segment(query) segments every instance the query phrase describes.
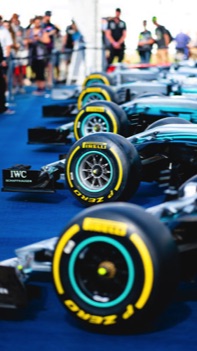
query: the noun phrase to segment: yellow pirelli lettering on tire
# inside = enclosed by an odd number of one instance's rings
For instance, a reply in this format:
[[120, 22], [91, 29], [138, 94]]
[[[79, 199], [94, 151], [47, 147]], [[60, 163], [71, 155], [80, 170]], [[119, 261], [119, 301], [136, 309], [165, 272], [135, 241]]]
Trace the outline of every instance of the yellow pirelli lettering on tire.
[[125, 236], [127, 232], [127, 229], [128, 227], [126, 223], [110, 220], [97, 218], [85, 217], [82, 224], [82, 229], [86, 231], [101, 232], [99, 233], [110, 234], [120, 236]]
[[110, 96], [106, 90], [98, 87], [99, 88], [95, 87], [90, 87], [88, 88], [83, 90], [80, 94], [78, 98], [78, 100], [77, 104], [78, 110], [82, 108], [82, 101], [84, 96], [88, 93], [99, 93], [103, 94], [104, 97], [106, 101], [111, 101], [111, 100]]
[[105, 316], [93, 315], [81, 309], [80, 308], [73, 300], [65, 300], [64, 303], [67, 308], [72, 312], [80, 319], [88, 322], [88, 323], [100, 325], [111, 325], [116, 323], [117, 321], [118, 316], [116, 315], [107, 315]]
[[59, 270], [62, 253], [64, 251], [65, 247], [70, 239], [80, 230], [80, 226], [76, 224], [75, 224], [71, 227], [63, 234], [58, 243], [54, 253], [53, 266], [53, 276], [55, 285], [57, 290], [59, 294], [63, 294], [64, 292], [60, 277], [60, 270]]
[[145, 244], [138, 234], [134, 233], [130, 236], [130, 239], [137, 249], [142, 261], [143, 266], [144, 270], [144, 283], [142, 291], [135, 305], [138, 309], [142, 309], [148, 300], [152, 290], [154, 278], [154, 273], [152, 260], [148, 250]]
[[70, 155], [70, 156], [67, 161], [66, 173], [67, 177], [67, 178], [70, 188], [73, 188], [73, 184], [70, 176], [70, 166], [73, 158], [76, 153], [80, 148], [80, 146], [79, 146], [75, 148]]
[[123, 170], [122, 166], [121, 161], [118, 155], [112, 147], [110, 150], [113, 154], [116, 159], [118, 166], [118, 179], [115, 187], [114, 190], [118, 191], [118, 190], [120, 187], [122, 182], [123, 176]]
[[122, 314], [122, 318], [125, 320], [129, 319], [135, 312], [134, 307], [134, 306], [130, 304], [131, 305], [127, 305], [126, 307], [126, 311]]
[[82, 148], [93, 149], [107, 149], [107, 143], [96, 142], [92, 141], [94, 142], [88, 141], [90, 142], [83, 142], [82, 144]]
[[85, 109], [86, 112], [97, 112], [104, 113], [105, 112], [105, 108], [104, 107], [92, 106], [87, 106]]

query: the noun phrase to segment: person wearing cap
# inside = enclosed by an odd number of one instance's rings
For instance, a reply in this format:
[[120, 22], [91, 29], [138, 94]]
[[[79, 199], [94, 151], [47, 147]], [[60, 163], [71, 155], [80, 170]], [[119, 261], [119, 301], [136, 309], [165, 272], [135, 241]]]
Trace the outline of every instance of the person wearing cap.
[[109, 42], [109, 50], [108, 65], [110, 65], [113, 61], [116, 56], [118, 58], [118, 62], [122, 62], [124, 58], [125, 44], [125, 40], [127, 33], [127, 31], [126, 22], [120, 19], [121, 12], [121, 8], [116, 8], [115, 13], [115, 17], [109, 20], [107, 25], [106, 36], [106, 37]]
[[169, 36], [168, 36], [166, 28], [162, 25], [158, 24], [157, 17], [153, 15], [152, 20], [153, 24], [156, 26], [155, 33], [156, 38], [155, 39], [155, 43], [157, 46], [157, 51], [156, 55], [157, 59], [157, 64], [164, 64], [169, 63], [168, 47], [169, 43]]
[[51, 88], [53, 85], [53, 57], [52, 53], [54, 46], [54, 37], [58, 30], [57, 28], [51, 21], [52, 12], [50, 11], [46, 11], [44, 17], [43, 15], [42, 23], [42, 27], [47, 33], [50, 39], [50, 42], [46, 45], [47, 49], [47, 67], [46, 65], [47, 73], [47, 84], [48, 88]]

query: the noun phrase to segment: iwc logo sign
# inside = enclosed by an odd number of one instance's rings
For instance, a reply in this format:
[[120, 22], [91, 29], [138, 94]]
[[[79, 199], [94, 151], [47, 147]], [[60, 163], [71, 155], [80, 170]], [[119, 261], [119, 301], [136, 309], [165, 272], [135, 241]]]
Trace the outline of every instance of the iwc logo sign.
[[5, 170], [3, 171], [4, 185], [5, 185], [11, 182], [12, 186], [16, 186], [14, 185], [20, 183], [24, 184], [31, 183], [33, 182], [33, 178], [31, 177], [35, 176], [35, 175], [31, 173], [31, 176], [30, 173], [29, 174], [28, 170], [22, 169], [19, 170], [15, 169], [11, 169], [9, 170]]
[[11, 170], [10, 173], [10, 178], [27, 178], [27, 171], [25, 170]]

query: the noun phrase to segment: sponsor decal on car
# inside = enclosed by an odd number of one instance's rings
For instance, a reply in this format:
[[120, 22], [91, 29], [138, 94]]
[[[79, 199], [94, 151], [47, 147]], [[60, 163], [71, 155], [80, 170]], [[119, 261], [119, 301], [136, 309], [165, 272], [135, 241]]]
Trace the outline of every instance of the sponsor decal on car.
[[64, 303], [68, 309], [77, 315], [77, 317], [82, 319], [83, 320], [87, 321], [92, 324], [107, 325], [115, 324], [118, 317], [117, 315], [110, 315], [102, 316], [94, 315], [90, 314], [79, 308], [77, 304], [72, 300], [65, 300]]
[[107, 149], [107, 143], [95, 142], [86, 142], [82, 143], [82, 148], [86, 148], [101, 149]]

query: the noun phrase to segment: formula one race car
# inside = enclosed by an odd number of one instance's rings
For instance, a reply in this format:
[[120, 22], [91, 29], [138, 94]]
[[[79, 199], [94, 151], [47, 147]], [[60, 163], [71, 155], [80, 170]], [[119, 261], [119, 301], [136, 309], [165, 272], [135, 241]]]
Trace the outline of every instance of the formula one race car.
[[176, 194], [172, 194], [174, 199], [149, 208], [145, 210], [137, 205], [121, 203], [107, 204], [102, 204], [83, 210], [68, 223], [59, 238], [53, 238], [24, 247], [16, 250], [16, 257], [0, 262], [0, 308], [21, 308], [27, 303], [26, 286], [30, 285], [32, 276], [35, 283], [36, 274], [52, 272], [53, 280], [56, 292], [65, 309], [83, 325], [89, 328], [93, 327], [97, 330], [111, 332], [118, 329], [119, 332], [127, 330], [131, 333], [135, 331], [143, 331], [150, 328], [167, 304], [171, 301], [180, 280], [191, 282], [195, 280], [197, 271], [197, 176], [194, 176], [179, 189]]
[[54, 129], [49, 129], [41, 127], [28, 129], [28, 144], [66, 144], [92, 133], [103, 132], [111, 132], [125, 136], [132, 135], [144, 130], [151, 124], [157, 120], [167, 117], [180, 117], [195, 123], [197, 122], [197, 100], [182, 96], [161, 96], [157, 94], [153, 94], [147, 93], [126, 103], [119, 105], [110, 101], [94, 101], [84, 106], [73, 118], [73, 120]]
[[[74, 91], [74, 96], [71, 100], [72, 95], [67, 101], [65, 97], [69, 95], [68, 90], [71, 94], [70, 88], [66, 88], [66, 89], [62, 91], [58, 88], [58, 94], [63, 94], [61, 99], [64, 99], [64, 103], [61, 104], [62, 114], [58, 116], [65, 116], [76, 113], [76, 106], [79, 111], [84, 105], [90, 102], [97, 100], [102, 101], [112, 101], [118, 104], [121, 104], [131, 100], [140, 94], [148, 93], [152, 94], [156, 92], [159, 94], [168, 95], [173, 94], [180, 95], [180, 86], [176, 82], [165, 79], [159, 79], [161, 80], [147, 81], [133, 81], [128, 83], [124, 83], [116, 86], [111, 86], [104, 84], [95, 83], [89, 86], [84, 87]], [[43, 106], [43, 116], [54, 116], [53, 104], [47, 106]], [[57, 99], [58, 95], [53, 96]]]
[[[63, 100], [63, 102], [59, 104], [43, 106], [43, 116], [47, 117], [52, 116], [66, 116], [75, 114], [77, 110], [80, 110], [83, 106], [92, 101], [99, 100], [104, 100], [116, 102], [118, 105], [130, 100], [140, 94], [147, 93], [154, 93], [156, 92], [165, 95], [176, 94], [180, 94], [180, 82], [172, 77], [170, 79], [160, 76], [158, 69], [154, 74], [150, 71], [147, 71], [145, 75], [142, 70], [138, 70], [138, 75], [131, 77], [133, 71], [129, 70], [130, 74], [123, 70], [125, 78], [127, 76], [127, 82], [122, 81], [122, 78], [118, 79], [119, 75], [121, 78], [123, 73], [116, 74], [116, 82], [114, 85], [112, 76], [104, 72], [95, 72], [86, 77], [82, 86], [65, 87], [64, 89], [53, 89], [51, 96], [53, 100]], [[149, 79], [146, 78], [148, 74]]]
[[151, 81], [156, 80], [160, 77], [163, 78], [164, 74], [163, 72], [169, 71], [170, 65], [161, 66], [141, 65], [141, 64], [130, 67], [124, 63], [117, 63], [112, 70], [112, 66], [105, 72], [93, 72], [86, 77], [83, 83], [83, 86], [89, 86], [95, 83], [98, 84], [102, 84], [114, 86], [121, 84], [128, 83], [135, 81], [141, 80], [146, 81]]
[[180, 94], [196, 96], [196, 86], [197, 68], [188, 66], [176, 66], [172, 65], [171, 67], [154, 67], [117, 69], [111, 74], [104, 72], [94, 72], [88, 75], [81, 86], [67, 87], [64, 89], [53, 89], [52, 94], [52, 98], [56, 100], [63, 100], [64, 102], [60, 104], [43, 106], [43, 116], [67, 116], [70, 114], [76, 113], [76, 106], [78, 110], [86, 104], [94, 100], [104, 100], [116, 102], [117, 104], [121, 104], [130, 100], [140, 94], [149, 93], [159, 93], [165, 95], [169, 95], [173, 94], [180, 95]]
[[138, 71], [138, 76], [133, 75], [133, 79], [129, 76], [134, 73], [131, 73], [126, 74], [127, 82], [122, 82], [121, 77], [116, 84], [110, 86], [111, 76], [101, 72], [101, 73], [90, 74], [85, 80], [83, 87], [79, 94], [77, 101], [77, 107], [79, 111], [85, 104], [94, 100], [104, 100], [113, 101], [119, 104], [129, 101], [139, 95], [145, 94], [147, 93], [152, 94], [156, 93], [164, 95], [182, 95], [191, 96], [196, 98], [197, 94], [196, 86], [197, 78], [197, 67], [193, 68], [189, 67], [179, 67], [179, 69], [173, 69], [166, 73], [159, 71], [154, 73], [155, 77], [153, 77], [151, 71], [147, 71], [147, 77], [149, 73], [150, 79], [147, 79], [142, 69]]
[[86, 135], [97, 132], [111, 132], [125, 136], [129, 136], [143, 131], [152, 123], [165, 117], [180, 117], [193, 123], [197, 123], [197, 100], [185, 97], [186, 96], [164, 96], [154, 93], [147, 93], [119, 106], [111, 102], [95, 101], [84, 106], [77, 115], [74, 122], [74, 135], [77, 140]]
[[[3, 170], [3, 191], [42, 192], [53, 192], [61, 186], [66, 186], [61, 182], [66, 177], [67, 185], [74, 196], [85, 205], [91, 205], [95, 203], [116, 201], [119, 200], [128, 200], [136, 191], [141, 181], [151, 182], [158, 181], [160, 186], [168, 186], [177, 187], [192, 176], [197, 173], [197, 125], [193, 124], [188, 121], [173, 117], [154, 122], [143, 132], [127, 138], [117, 134], [109, 133], [97, 133], [86, 136], [76, 142], [69, 150], [68, 154], [59, 160], [44, 166], [39, 171], [31, 170], [31, 166], [21, 165], [17, 165]], [[177, 120], [180, 124], [174, 124]]]
[[109, 133], [99, 133], [89, 135], [79, 140], [70, 148], [67, 156], [65, 172], [68, 186], [72, 194], [81, 202], [87, 206], [95, 203], [116, 201], [119, 200], [129, 200], [136, 191], [141, 181], [151, 182], [156, 181], [162, 186], [169, 186], [169, 184], [173, 187], [179, 185], [192, 176], [197, 173], [197, 125], [186, 123], [188, 121], [178, 119], [181, 124], [169, 124], [174, 121], [174, 118], [166, 118], [152, 124], [144, 132], [125, 138], [117, 134]]

